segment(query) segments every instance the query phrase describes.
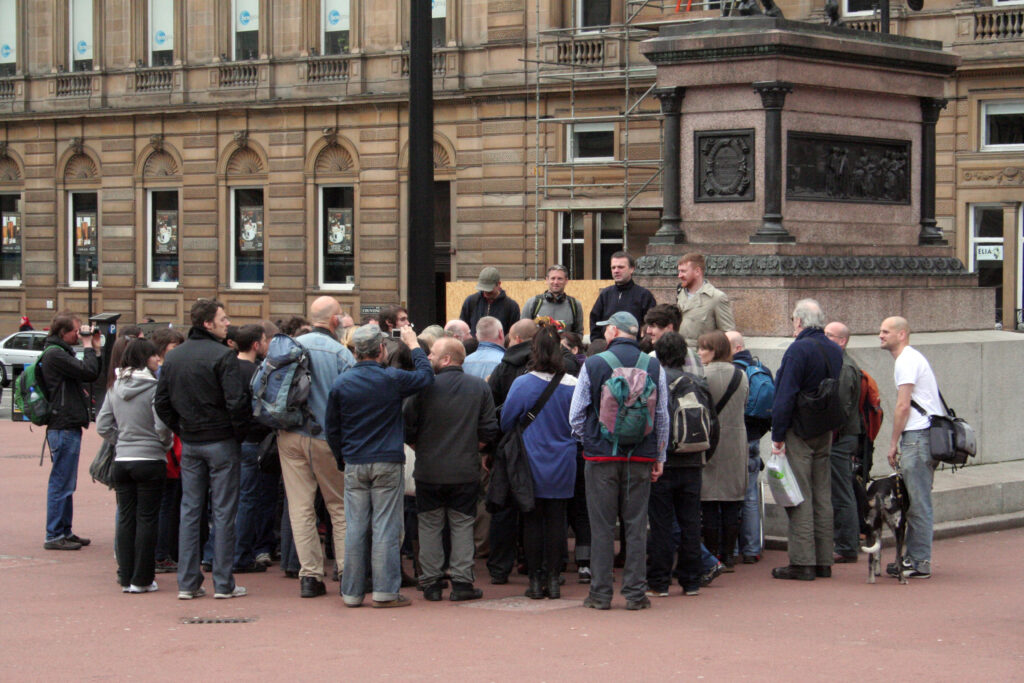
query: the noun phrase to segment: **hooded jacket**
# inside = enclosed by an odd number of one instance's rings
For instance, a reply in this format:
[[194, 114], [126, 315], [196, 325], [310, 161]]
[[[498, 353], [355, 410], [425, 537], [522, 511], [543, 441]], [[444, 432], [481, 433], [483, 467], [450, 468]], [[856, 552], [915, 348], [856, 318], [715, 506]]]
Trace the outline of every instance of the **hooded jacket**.
[[172, 432], [158, 417], [153, 406], [153, 398], [156, 392], [157, 380], [148, 369], [134, 370], [127, 376], [118, 376], [111, 390], [107, 392], [104, 402], [97, 417], [97, 433], [116, 447], [115, 461], [141, 460], [163, 461], [172, 443]]
[[[83, 350], [83, 360], [78, 360], [72, 347], [56, 336], [50, 335], [45, 340], [44, 351], [40, 361], [46, 394], [52, 405], [52, 412], [47, 429], [56, 430], [86, 428], [91, 420], [91, 399], [85, 388], [99, 377], [100, 363], [95, 351], [90, 345]], [[54, 345], [60, 349], [49, 349]]]

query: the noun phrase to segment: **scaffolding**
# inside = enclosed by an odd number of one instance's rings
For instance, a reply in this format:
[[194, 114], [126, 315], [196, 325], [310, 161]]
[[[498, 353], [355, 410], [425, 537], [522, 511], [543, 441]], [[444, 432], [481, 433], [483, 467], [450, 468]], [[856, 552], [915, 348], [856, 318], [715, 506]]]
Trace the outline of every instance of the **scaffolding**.
[[[676, 4], [660, 0], [610, 0], [622, 10], [622, 22], [581, 28], [581, 1], [571, 0], [571, 16], [567, 28], [538, 29], [534, 65], [535, 103], [535, 277], [541, 277], [542, 238], [550, 211], [568, 216], [569, 240], [564, 240], [561, 216], [556, 219], [558, 234], [557, 244], [569, 244], [570, 262], [577, 252], [576, 218], [587, 212], [622, 212], [622, 248], [628, 248], [631, 213], [637, 210], [661, 211], [662, 133], [659, 125], [654, 155], [651, 138], [633, 140], [641, 122], [661, 119], [660, 109], [650, 107], [655, 84], [656, 67], [638, 55], [637, 43], [656, 34], [657, 26], [639, 21], [644, 9], [676, 9]], [[588, 159], [576, 155], [576, 132], [610, 123], [619, 133], [612, 158]], [[592, 99], [595, 93], [609, 93], [608, 101], [599, 111], [579, 104], [580, 100]], [[550, 141], [559, 139], [559, 129], [566, 130], [564, 156]], [[563, 103], [564, 115], [552, 115], [550, 105], [552, 101]], [[543, 25], [541, 0], [536, 0], [536, 26]], [[574, 263], [565, 263], [571, 272], [577, 272]]]

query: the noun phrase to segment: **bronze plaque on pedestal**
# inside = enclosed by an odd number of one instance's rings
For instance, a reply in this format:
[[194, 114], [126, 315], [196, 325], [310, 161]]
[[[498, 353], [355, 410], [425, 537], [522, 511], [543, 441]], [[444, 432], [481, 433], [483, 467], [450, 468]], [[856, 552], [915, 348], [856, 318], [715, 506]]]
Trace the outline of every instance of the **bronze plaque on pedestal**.
[[752, 181], [754, 166], [754, 129], [741, 130], [699, 131], [694, 132], [695, 168], [695, 185], [694, 202], [754, 201], [754, 186]]
[[910, 204], [910, 178], [911, 141], [797, 132], [789, 132], [787, 143], [786, 182], [786, 198], [793, 200], [896, 204]]

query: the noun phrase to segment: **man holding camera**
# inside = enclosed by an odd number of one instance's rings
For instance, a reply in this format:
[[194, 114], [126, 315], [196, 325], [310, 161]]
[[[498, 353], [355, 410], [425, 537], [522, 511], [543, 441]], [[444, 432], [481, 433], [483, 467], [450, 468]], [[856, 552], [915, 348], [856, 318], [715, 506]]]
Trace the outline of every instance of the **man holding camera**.
[[[51, 452], [52, 467], [48, 484], [46, 534], [44, 548], [48, 550], [78, 550], [90, 543], [90, 539], [77, 536], [72, 532], [73, 494], [76, 488], [82, 433], [91, 420], [91, 399], [84, 386], [98, 379], [100, 368], [98, 353], [101, 342], [100, 335], [82, 326], [81, 321], [73, 312], [63, 311], [53, 318], [40, 362], [46, 394], [52, 406], [52, 411], [45, 436]], [[79, 342], [86, 346], [82, 360], [78, 360], [72, 347]]]

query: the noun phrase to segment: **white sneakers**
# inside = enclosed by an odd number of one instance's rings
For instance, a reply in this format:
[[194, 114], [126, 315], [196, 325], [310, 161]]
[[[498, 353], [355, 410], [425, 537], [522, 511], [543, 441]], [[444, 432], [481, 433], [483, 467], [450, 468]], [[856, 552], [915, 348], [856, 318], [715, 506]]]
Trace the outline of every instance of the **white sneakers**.
[[215, 599], [228, 599], [238, 597], [243, 597], [247, 595], [247, 591], [244, 587], [236, 585], [233, 590], [229, 593], [215, 593], [214, 596]]
[[122, 593], [139, 593], [154, 592], [158, 590], [159, 588], [155, 580], [148, 586], [138, 586], [133, 584], [126, 587], [122, 587]]

